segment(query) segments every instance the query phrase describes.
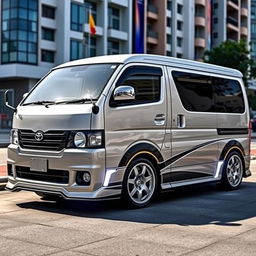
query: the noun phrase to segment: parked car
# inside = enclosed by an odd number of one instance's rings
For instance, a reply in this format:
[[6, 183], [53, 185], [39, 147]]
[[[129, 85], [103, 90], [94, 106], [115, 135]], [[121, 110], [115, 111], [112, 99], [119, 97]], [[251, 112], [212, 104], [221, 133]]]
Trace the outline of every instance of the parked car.
[[251, 120], [251, 123], [253, 132], [256, 132], [256, 116], [255, 114]]
[[79, 199], [92, 200], [121, 198], [133, 207], [143, 207], [150, 203], [158, 191], [193, 184], [216, 181], [231, 190], [239, 188], [243, 178], [251, 175], [249, 168], [250, 164], [249, 115], [248, 103], [241, 73], [236, 70], [194, 61], [154, 55], [117, 55], [83, 59], [63, 64], [51, 70], [24, 98], [17, 108], [14, 114], [11, 143], [8, 149], [8, 180], [7, 189], [12, 191], [25, 190], [33, 191], [41, 195], [56, 195], [69, 199]]

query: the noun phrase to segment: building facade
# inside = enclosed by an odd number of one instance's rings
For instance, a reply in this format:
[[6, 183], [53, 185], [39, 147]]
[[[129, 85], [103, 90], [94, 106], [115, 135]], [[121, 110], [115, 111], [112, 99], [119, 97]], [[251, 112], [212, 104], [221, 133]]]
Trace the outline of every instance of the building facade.
[[253, 58], [256, 62], [256, 0], [251, 0], [251, 54], [252, 60]]
[[[111, 54], [128, 53], [132, 52], [132, 2], [129, 0], [103, 0], [99, 1], [95, 0], [21, 0], [1, 0], [0, 5], [1, 34], [0, 43], [1, 47], [0, 56], [1, 63], [0, 68], [0, 128], [9, 128], [10, 124], [11, 112], [4, 106], [3, 99], [4, 90], [9, 89], [9, 102], [15, 105], [22, 99], [22, 95], [33, 87], [38, 80], [48, 72], [50, 68], [64, 62], [85, 57], [91, 56]], [[95, 20], [96, 28], [96, 34], [89, 37], [89, 29], [88, 22], [89, 8]]]
[[212, 29], [212, 46], [217, 46], [222, 42], [228, 40], [239, 41], [237, 40], [244, 39], [249, 45], [250, 39], [250, 12], [251, 0], [213, 0], [212, 3], [213, 22]]

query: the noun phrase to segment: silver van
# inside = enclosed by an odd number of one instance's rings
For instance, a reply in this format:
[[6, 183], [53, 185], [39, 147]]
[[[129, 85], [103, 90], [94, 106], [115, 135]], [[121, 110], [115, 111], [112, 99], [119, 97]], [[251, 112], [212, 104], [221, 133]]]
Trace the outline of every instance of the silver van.
[[133, 207], [143, 207], [150, 203], [158, 191], [188, 185], [206, 182], [218, 181], [227, 189], [237, 189], [240, 185], [243, 177], [250, 177], [250, 137], [248, 104], [241, 73], [236, 70], [198, 62], [155, 55], [118, 55], [89, 58], [70, 62], [54, 68], [36, 84], [34, 88], [26, 95], [14, 112], [11, 142], [8, 148], [8, 180], [7, 189], [13, 191], [25, 190], [32, 191], [46, 198], [51, 195], [70, 199], [81, 199], [88, 200], [121, 198]]

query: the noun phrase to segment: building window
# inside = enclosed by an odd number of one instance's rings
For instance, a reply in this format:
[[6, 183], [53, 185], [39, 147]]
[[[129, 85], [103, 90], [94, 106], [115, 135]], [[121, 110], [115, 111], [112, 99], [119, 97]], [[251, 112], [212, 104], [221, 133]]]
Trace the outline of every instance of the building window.
[[172, 9], [172, 2], [169, 0], [167, 2], [167, 8], [170, 12]]
[[2, 63], [16, 63], [37, 64], [37, 53], [38, 31], [38, 1], [36, 0], [18, 1], [4, 0], [2, 6], [2, 33], [1, 37], [2, 41], [1, 58]]
[[54, 58], [55, 52], [53, 51], [46, 50], [42, 50], [41, 53], [41, 59], [43, 62], [47, 62], [54, 63]]
[[55, 19], [55, 9], [56, 8], [52, 7], [46, 5], [42, 5], [42, 17], [50, 18], [51, 19]]
[[213, 33], [213, 38], [216, 38], [214, 39], [218, 38], [218, 33], [216, 32]]
[[256, 19], [256, 5], [253, 3], [251, 3], [251, 17], [252, 19]]
[[114, 41], [110, 40], [108, 42], [108, 53], [109, 55], [118, 54], [120, 53], [120, 45], [118, 41]]
[[55, 36], [54, 35], [55, 31], [53, 29], [43, 28], [42, 29], [42, 39], [46, 40], [53, 41], [55, 40]]
[[218, 22], [218, 18], [216, 17], [214, 17], [213, 22], [215, 24], [219, 23]]
[[90, 57], [98, 55], [96, 53], [96, 40], [97, 42], [96, 37], [91, 37], [90, 42]]
[[177, 45], [178, 47], [182, 47], [182, 38], [178, 37], [177, 38]]
[[166, 36], [167, 44], [171, 44], [171, 35], [167, 34]]
[[251, 32], [255, 34], [256, 32], [256, 23], [251, 23]]
[[251, 55], [255, 57], [256, 55], [256, 42], [252, 42], [251, 45]]
[[120, 10], [116, 8], [109, 7], [108, 9], [109, 25], [108, 23], [109, 28], [117, 30], [120, 30]]
[[183, 12], [183, 6], [180, 4], [177, 5], [177, 10], [178, 14], [182, 14]]
[[177, 29], [181, 31], [182, 31], [183, 23], [181, 21], [177, 21]]
[[71, 60], [75, 60], [78, 59], [83, 58], [83, 53], [85, 49], [83, 51], [83, 45], [81, 41], [73, 40], [71, 40], [70, 49], [71, 47], [70, 52], [70, 58]]
[[182, 58], [183, 56], [183, 54], [179, 53], [178, 52], [176, 56], [178, 57], [176, 58]]
[[171, 18], [168, 17], [167, 20], [167, 27], [171, 27]]

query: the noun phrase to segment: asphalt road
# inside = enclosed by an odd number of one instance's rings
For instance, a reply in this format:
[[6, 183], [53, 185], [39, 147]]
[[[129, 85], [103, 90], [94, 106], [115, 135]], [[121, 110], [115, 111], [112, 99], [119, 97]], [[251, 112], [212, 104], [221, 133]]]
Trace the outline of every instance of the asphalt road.
[[120, 201], [98, 202], [86, 202], [70, 201], [58, 203], [41, 200], [38, 196], [30, 192], [24, 192], [12, 193], [5, 191], [0, 192], [0, 255], [59, 255], [63, 256], [76, 255], [148, 255], [205, 255], [256, 255], [256, 161], [253, 161], [252, 166], [253, 176], [245, 180], [239, 191], [222, 191], [214, 184], [195, 186], [177, 190], [162, 194], [151, 206], [143, 209], [128, 210], [120, 206]]

